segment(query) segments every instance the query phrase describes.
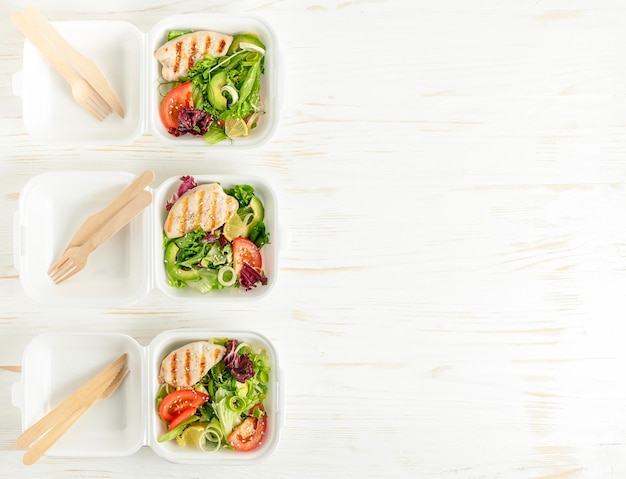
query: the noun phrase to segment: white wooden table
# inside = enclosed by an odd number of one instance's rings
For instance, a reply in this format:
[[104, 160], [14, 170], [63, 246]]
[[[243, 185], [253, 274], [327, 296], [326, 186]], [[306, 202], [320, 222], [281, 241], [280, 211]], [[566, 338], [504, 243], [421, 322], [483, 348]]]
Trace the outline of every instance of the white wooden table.
[[[11, 23], [10, 13], [28, 3], [6, 0], [0, 6], [0, 130], [0, 477], [314, 477], [525, 478], [557, 479], [626, 477], [626, 94], [626, 10], [619, 0], [583, 0], [311, 1], [160, 2], [151, 0], [92, 2], [69, 0], [31, 2], [53, 20], [125, 20], [146, 31], [163, 16], [194, 11], [259, 14], [276, 28], [285, 62], [285, 109], [274, 140], [257, 151], [224, 155], [196, 153], [182, 156], [145, 135], [125, 146], [75, 148], [38, 144], [24, 131], [20, 100], [12, 94], [11, 75], [21, 67], [23, 37]], [[22, 186], [34, 175], [46, 171], [103, 169], [139, 173], [149, 167], [157, 172], [156, 182], [187, 171], [260, 175], [279, 191], [280, 221], [289, 227], [291, 241], [280, 257], [279, 283], [269, 299], [260, 303], [207, 309], [173, 303], [157, 290], [130, 309], [51, 310], [31, 302], [21, 288], [12, 258], [12, 220]], [[261, 465], [248, 468], [200, 468], [166, 463], [146, 447], [132, 456], [113, 460], [44, 458], [32, 467], [23, 466], [15, 440], [21, 429], [19, 412], [11, 405], [10, 386], [17, 381], [23, 347], [38, 333], [72, 331], [125, 332], [145, 344], [162, 330], [191, 327], [253, 330], [267, 335], [277, 347], [285, 374], [286, 420], [278, 450]]]

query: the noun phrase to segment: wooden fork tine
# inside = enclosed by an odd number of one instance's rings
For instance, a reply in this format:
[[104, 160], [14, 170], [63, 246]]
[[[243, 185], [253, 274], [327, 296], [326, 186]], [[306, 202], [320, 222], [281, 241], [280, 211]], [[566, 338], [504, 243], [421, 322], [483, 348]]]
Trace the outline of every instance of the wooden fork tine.
[[70, 247], [62, 256], [60, 261], [51, 268], [52, 274], [48, 273], [56, 284], [66, 280], [83, 269], [86, 265], [89, 257], [91, 253], [126, 225], [152, 202], [152, 194], [147, 191], [141, 191], [125, 205], [116, 212], [108, 221], [93, 232], [86, 242], [79, 246]]
[[105, 117], [112, 113], [112, 108], [92, 87], [88, 87], [91, 89], [91, 94], [86, 98], [88, 102], [92, 105], [94, 109], [98, 111]]
[[69, 258], [65, 251], [64, 253], [55, 264], [50, 267], [47, 273], [50, 277], [52, 277], [58, 275], [61, 270], [65, 265], [69, 259]]
[[60, 268], [51, 275], [51, 277], [55, 284], [58, 284], [68, 279], [75, 274], [79, 272], [82, 268], [78, 267], [69, 257], [61, 266]]
[[71, 256], [72, 251], [67, 251], [61, 258], [50, 270], [48, 274], [56, 285], [77, 272], [77, 267]]

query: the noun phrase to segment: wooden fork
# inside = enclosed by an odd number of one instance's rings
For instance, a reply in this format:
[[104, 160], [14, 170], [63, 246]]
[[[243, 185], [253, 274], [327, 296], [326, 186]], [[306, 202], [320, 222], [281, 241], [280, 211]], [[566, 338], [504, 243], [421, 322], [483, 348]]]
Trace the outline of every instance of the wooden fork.
[[84, 109], [99, 121], [104, 120], [112, 111], [111, 106], [68, 64], [60, 53], [50, 44], [45, 36], [33, 25], [28, 17], [23, 12], [17, 11], [12, 14], [13, 22], [17, 27], [49, 61], [52, 65], [70, 85], [74, 100]]
[[[65, 419], [54, 426], [24, 454], [23, 461], [24, 465], [30, 465], [36, 462], [51, 446], [57, 442], [60, 437], [88, 410], [91, 404], [83, 404], [73, 410], [71, 414]], [[100, 395], [96, 400], [106, 399], [114, 393], [125, 379], [129, 371], [128, 367], [124, 367], [117, 374], [112, 381]]]
[[152, 199], [152, 194], [148, 191], [142, 191], [114, 214], [105, 224], [91, 233], [88, 240], [81, 245], [72, 247], [66, 250], [59, 260], [47, 273], [57, 285], [80, 271], [84, 268], [91, 253], [133, 219], [137, 215], [151, 203]]
[[128, 354], [125, 352], [104, 368], [52, 410], [20, 434], [16, 441], [17, 446], [21, 448], [27, 448], [48, 432], [52, 427], [66, 419], [74, 409], [81, 405], [92, 404], [97, 400], [98, 395], [100, 395], [118, 374], [127, 364]]

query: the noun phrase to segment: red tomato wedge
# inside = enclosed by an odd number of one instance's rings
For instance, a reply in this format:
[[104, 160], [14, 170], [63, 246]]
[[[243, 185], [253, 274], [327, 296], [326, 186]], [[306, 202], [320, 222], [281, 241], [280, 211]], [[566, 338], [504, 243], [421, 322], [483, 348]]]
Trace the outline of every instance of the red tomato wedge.
[[245, 452], [254, 450], [261, 445], [267, 428], [267, 417], [262, 406], [258, 404], [249, 410], [251, 415], [258, 408], [264, 414], [258, 419], [253, 416], [248, 417], [239, 425], [234, 429], [228, 437], [228, 442], [235, 450]]
[[171, 430], [183, 421], [196, 413], [197, 409], [209, 400], [209, 396], [201, 392], [191, 388], [185, 388], [173, 392], [167, 395], [162, 401], [159, 407], [159, 414], [162, 419], [169, 423], [169, 429]]
[[193, 99], [191, 82], [186, 82], [177, 86], [166, 95], [161, 104], [160, 115], [162, 122], [166, 128], [178, 128], [178, 117], [180, 108], [193, 107]]
[[187, 419], [193, 416], [198, 409], [191, 407], [186, 408], [188, 409], [184, 409], [168, 424], [168, 431], [172, 430], [182, 423]]
[[243, 267], [243, 263], [246, 263], [261, 273], [262, 267], [262, 257], [260, 251], [254, 243], [246, 238], [238, 237], [233, 240], [233, 267], [238, 275]]

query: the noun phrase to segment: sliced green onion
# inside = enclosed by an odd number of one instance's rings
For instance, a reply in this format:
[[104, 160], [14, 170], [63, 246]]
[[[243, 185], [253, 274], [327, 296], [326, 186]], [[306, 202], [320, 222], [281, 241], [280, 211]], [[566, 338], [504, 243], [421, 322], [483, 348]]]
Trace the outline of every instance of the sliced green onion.
[[246, 123], [248, 130], [252, 129], [254, 127], [253, 126], [260, 115], [260, 113], [258, 112], [256, 112], [252, 114], [246, 122]]
[[239, 99], [239, 95], [237, 91], [233, 86], [227, 84], [222, 86], [220, 90], [222, 93], [226, 92], [230, 95], [231, 99], [230, 105], [231, 105], [235, 104], [238, 100]]
[[227, 287], [231, 286], [235, 283], [237, 279], [237, 275], [233, 267], [229, 266], [224, 266], [219, 269], [217, 277], [219, 283], [224, 286]]
[[230, 397], [227, 403], [229, 409], [235, 412], [242, 412], [247, 409], [247, 403], [241, 398], [237, 396], [234, 396]]
[[[216, 427], [212, 425], [208, 425], [203, 434], [205, 441], [200, 443], [200, 449], [207, 453], [211, 453], [216, 451], [220, 449], [222, 440], [222, 434], [220, 430]], [[213, 448], [208, 448], [206, 445], [209, 443], [213, 445]]]
[[241, 42], [240, 45], [239, 45], [241, 49], [254, 51], [259, 53], [263, 55], [265, 54], [265, 49], [257, 45], [251, 43], [245, 42]]

